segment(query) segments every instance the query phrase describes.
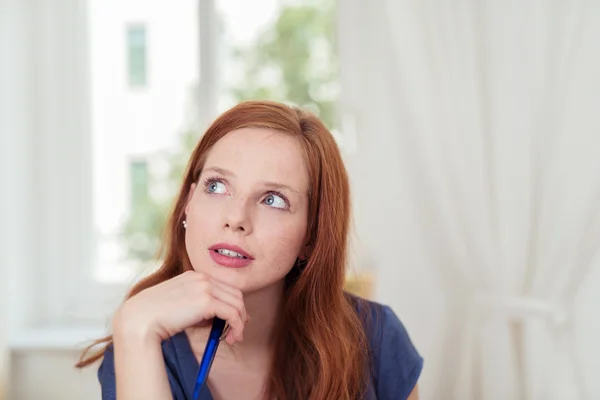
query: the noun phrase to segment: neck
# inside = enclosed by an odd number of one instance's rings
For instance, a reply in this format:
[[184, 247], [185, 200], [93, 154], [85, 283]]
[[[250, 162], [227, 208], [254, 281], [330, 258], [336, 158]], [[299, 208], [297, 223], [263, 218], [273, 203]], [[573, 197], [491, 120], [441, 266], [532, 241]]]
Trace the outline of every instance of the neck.
[[[277, 326], [284, 289], [284, 282], [280, 282], [256, 292], [245, 294], [244, 301], [249, 318], [244, 330], [244, 341], [236, 342], [231, 347], [222, 340], [216, 357], [233, 360], [244, 360], [251, 357], [271, 355], [274, 348], [275, 332]], [[201, 355], [208, 337], [211, 326], [187, 329], [188, 336], [194, 351], [197, 355]]]
[[274, 340], [274, 334], [280, 314], [280, 309], [284, 292], [284, 282], [278, 283], [253, 293], [249, 293], [244, 296], [244, 301], [247, 312], [250, 318], [245, 327], [244, 332], [244, 341], [233, 345], [240, 348], [247, 347], [272, 347]]

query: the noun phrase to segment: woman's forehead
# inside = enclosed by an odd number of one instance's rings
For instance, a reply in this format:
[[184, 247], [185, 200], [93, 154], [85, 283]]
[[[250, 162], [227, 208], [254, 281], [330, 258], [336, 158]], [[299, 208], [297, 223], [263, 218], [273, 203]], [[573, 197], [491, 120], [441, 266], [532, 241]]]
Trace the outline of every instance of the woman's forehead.
[[209, 150], [203, 170], [217, 168], [228, 171], [240, 178], [256, 179], [288, 185], [301, 192], [307, 192], [309, 182], [308, 171], [304, 155], [299, 140], [292, 135], [263, 128], [243, 128], [229, 133], [222, 138]]

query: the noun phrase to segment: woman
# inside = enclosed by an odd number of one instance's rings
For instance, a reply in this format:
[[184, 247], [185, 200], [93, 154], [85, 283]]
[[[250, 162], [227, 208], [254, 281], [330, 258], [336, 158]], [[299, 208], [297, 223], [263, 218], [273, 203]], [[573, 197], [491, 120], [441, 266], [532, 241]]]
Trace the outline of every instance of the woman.
[[257, 399], [291, 400], [418, 399], [416, 383], [423, 364], [402, 325], [390, 308], [343, 293], [350, 212], [348, 179], [340, 153], [331, 134], [313, 114], [272, 102], [245, 102], [226, 112], [211, 125], [193, 152], [169, 224], [164, 261], [160, 269], [135, 285], [113, 319], [113, 335], [96, 342], [105, 344], [100, 352], [86, 351], [78, 365], [84, 367], [103, 357], [98, 374], [104, 399], [191, 399], [198, 366], [214, 316], [226, 320], [231, 328], [216, 355], [202, 400]]

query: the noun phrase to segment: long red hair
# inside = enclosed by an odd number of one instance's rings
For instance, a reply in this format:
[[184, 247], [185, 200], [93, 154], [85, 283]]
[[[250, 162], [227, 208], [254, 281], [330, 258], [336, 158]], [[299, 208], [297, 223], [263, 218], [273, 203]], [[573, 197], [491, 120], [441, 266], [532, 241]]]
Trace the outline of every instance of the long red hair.
[[[159, 269], [135, 285], [128, 294], [127, 298], [192, 268], [185, 247], [182, 223], [185, 217], [184, 210], [191, 185], [197, 181], [208, 153], [213, 145], [229, 132], [246, 127], [260, 127], [296, 136], [302, 145], [310, 178], [308, 227], [307, 235], [310, 253], [305, 262], [296, 264], [287, 278], [286, 294], [283, 303], [269, 383], [268, 393], [280, 400], [304, 399], [323, 400], [353, 400], [362, 396], [366, 387], [369, 368], [369, 353], [364, 328], [351, 299], [344, 292], [348, 235], [350, 216], [350, 194], [348, 177], [338, 148], [331, 134], [317, 117], [305, 111], [279, 103], [260, 101], [252, 101], [239, 104], [216, 119], [194, 149], [169, 221], [163, 248], [164, 261]], [[112, 341], [111, 335], [97, 341], [85, 350], [76, 366], [82, 368], [100, 359]], [[91, 350], [99, 344], [104, 344], [100, 350]]]

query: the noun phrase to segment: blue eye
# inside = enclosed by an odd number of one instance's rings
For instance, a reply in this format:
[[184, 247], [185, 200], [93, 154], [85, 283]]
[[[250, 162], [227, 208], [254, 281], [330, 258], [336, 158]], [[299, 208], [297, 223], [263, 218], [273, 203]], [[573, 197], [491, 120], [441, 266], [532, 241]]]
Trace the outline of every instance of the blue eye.
[[276, 208], [283, 209], [287, 209], [288, 207], [286, 200], [281, 196], [276, 194], [270, 194], [262, 201], [267, 205]]
[[222, 182], [214, 180], [209, 182], [208, 182], [206, 186], [206, 189], [208, 193], [222, 194], [226, 193], [226, 188], [225, 186]]

